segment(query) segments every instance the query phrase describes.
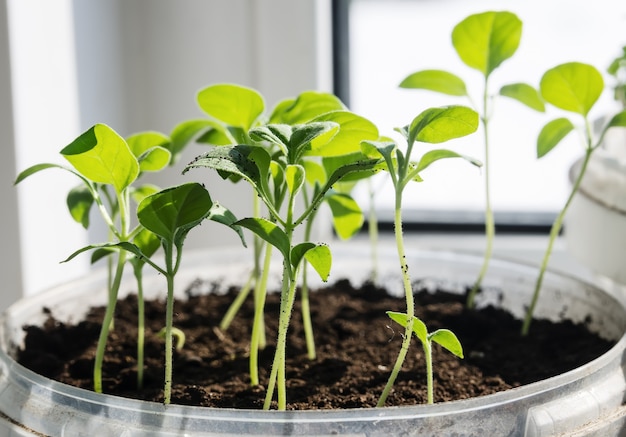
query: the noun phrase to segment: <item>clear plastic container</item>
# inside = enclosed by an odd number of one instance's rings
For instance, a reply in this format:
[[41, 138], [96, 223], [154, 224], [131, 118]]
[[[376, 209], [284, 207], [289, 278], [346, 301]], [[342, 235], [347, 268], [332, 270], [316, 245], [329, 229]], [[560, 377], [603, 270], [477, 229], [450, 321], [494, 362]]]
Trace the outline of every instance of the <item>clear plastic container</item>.
[[[623, 304], [599, 289], [569, 277], [548, 272], [536, 316], [555, 320], [564, 317], [577, 321], [590, 320], [590, 329], [618, 342], [609, 352], [582, 367], [552, 378], [496, 394], [465, 400], [429, 405], [329, 411], [271, 411], [220, 409], [158, 404], [99, 394], [65, 385], [40, 376], [17, 364], [10, 356], [23, 338], [22, 326], [43, 320], [42, 305], [50, 308], [57, 317], [78, 320], [87, 306], [105, 302], [105, 272], [101, 272], [21, 301], [7, 310], [0, 320], [0, 436], [44, 435], [49, 436], [234, 436], [247, 435], [268, 436], [291, 435], [320, 436], [342, 435], [349, 436], [503, 436], [592, 435], [619, 435], [624, 424], [626, 381], [622, 362], [625, 350], [626, 310]], [[494, 259], [484, 283], [486, 290], [480, 295], [479, 305], [500, 304], [521, 316], [529, 300], [537, 273], [536, 268]], [[434, 285], [443, 283], [461, 292], [475, 280], [482, 258], [451, 253], [409, 251], [408, 259], [413, 279], [428, 278]], [[249, 252], [230, 250], [187, 254], [185, 265], [178, 280], [181, 290], [198, 277], [221, 280], [224, 285], [236, 283], [248, 266]], [[352, 244], [333, 248], [334, 264], [331, 279], [348, 278], [358, 284], [368, 276], [369, 247]], [[395, 292], [401, 293], [395, 250], [391, 247], [380, 250], [380, 278]], [[148, 274], [146, 290], [164, 294], [165, 285], [161, 276]], [[272, 280], [278, 283], [280, 266], [277, 260]], [[133, 282], [128, 278], [129, 290], [133, 290]]]

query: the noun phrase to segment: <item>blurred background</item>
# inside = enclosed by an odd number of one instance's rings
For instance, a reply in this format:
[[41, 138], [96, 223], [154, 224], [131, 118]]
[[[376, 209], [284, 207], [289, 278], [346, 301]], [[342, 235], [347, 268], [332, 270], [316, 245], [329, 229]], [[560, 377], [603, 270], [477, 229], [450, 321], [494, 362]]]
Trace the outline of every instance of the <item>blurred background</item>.
[[[150, 129], [168, 134], [182, 120], [203, 116], [195, 102], [196, 91], [212, 83], [229, 82], [256, 88], [266, 97], [266, 107], [310, 89], [336, 92], [352, 110], [373, 120], [387, 136], [429, 106], [465, 102], [420, 91], [397, 89], [401, 80], [411, 72], [428, 68], [446, 69], [459, 74], [471, 87], [480, 85], [480, 75], [460, 62], [450, 43], [451, 28], [469, 13], [505, 9], [516, 13], [524, 23], [522, 42], [516, 55], [493, 75], [494, 90], [502, 84], [522, 81], [537, 86], [543, 71], [559, 63], [574, 60], [594, 64], [602, 73], [626, 43], [626, 3], [621, 0], [549, 0], [473, 0], [102, 0], [7, 0], [0, 3], [0, 136], [4, 155], [0, 162], [3, 254], [0, 270], [4, 283], [0, 306], [85, 273], [89, 268], [87, 256], [62, 265], [58, 263], [87, 242], [99, 242], [98, 228], [87, 233], [69, 217], [64, 197], [77, 180], [61, 171], [46, 171], [14, 187], [13, 182], [19, 170], [40, 162], [64, 163], [58, 151], [95, 123], [107, 123], [123, 136]], [[582, 152], [575, 139], [539, 162], [535, 157], [534, 141], [546, 118], [510, 101], [499, 100], [493, 122], [493, 195], [498, 225], [515, 233], [543, 234], [560, 208], [568, 191], [567, 169]], [[411, 188], [406, 218], [416, 230], [481, 232], [483, 200], [482, 178], [473, 167], [453, 164], [446, 172], [429, 171], [424, 183]], [[226, 184], [206, 172], [181, 176], [182, 165], [202, 151], [200, 145], [189, 148], [180, 165], [152, 179], [163, 187], [195, 179], [205, 183], [213, 196], [241, 216], [245, 214], [250, 194], [244, 187]], [[188, 240], [188, 247], [238, 244], [234, 234], [209, 232], [208, 226]], [[453, 149], [482, 158], [482, 141], [478, 136], [450, 144]], [[389, 196], [377, 195], [376, 208], [383, 223], [390, 218]], [[616, 105], [608, 91], [597, 108], [599, 117]], [[367, 204], [367, 192], [361, 191], [356, 197]]]

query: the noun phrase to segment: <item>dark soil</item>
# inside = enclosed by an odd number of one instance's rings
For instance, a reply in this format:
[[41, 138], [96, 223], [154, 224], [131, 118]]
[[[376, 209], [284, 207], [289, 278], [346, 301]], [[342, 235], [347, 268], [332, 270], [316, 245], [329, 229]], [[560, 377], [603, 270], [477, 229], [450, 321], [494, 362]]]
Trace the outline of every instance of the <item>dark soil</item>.
[[[388, 296], [384, 290], [368, 285], [355, 289], [345, 280], [312, 294], [312, 313], [317, 345], [317, 359], [307, 359], [299, 307], [294, 309], [287, 353], [288, 409], [321, 409], [371, 407], [376, 404], [398, 353], [403, 330], [386, 316], [386, 311], [405, 311], [403, 300]], [[580, 366], [606, 352], [613, 344], [600, 339], [585, 328], [568, 322], [558, 323], [535, 321], [527, 338], [520, 338], [520, 321], [503, 311], [489, 307], [478, 311], [467, 311], [463, 304], [465, 297], [441, 292], [434, 294], [423, 292], [416, 294], [416, 312], [431, 331], [441, 327], [451, 329], [460, 337], [466, 358], [460, 359], [434, 345], [435, 402], [461, 399], [485, 395], [547, 378]], [[190, 291], [188, 300], [175, 303], [175, 326], [185, 331], [187, 340], [183, 349], [175, 353], [172, 403], [217, 407], [260, 408], [265, 394], [263, 385], [251, 387], [249, 383], [248, 360], [252, 302], [249, 298], [232, 326], [225, 332], [217, 327], [237, 291], [232, 290], [226, 295], [196, 295]], [[136, 389], [136, 298], [131, 296], [118, 303], [114, 329], [109, 337], [104, 368], [104, 389], [106, 393], [160, 402], [162, 398], [163, 372], [163, 341], [155, 335], [164, 325], [164, 302], [156, 301], [146, 302], [147, 324], [145, 389], [138, 393]], [[20, 349], [18, 360], [28, 368], [61, 382], [88, 389], [92, 388], [93, 357], [104, 308], [93, 308], [84, 321], [72, 326], [56, 321], [51, 313], [44, 327], [28, 326], [24, 349]], [[421, 347], [416, 339], [386, 405], [403, 405], [424, 403], [426, 394], [424, 361]], [[277, 325], [278, 295], [269, 294], [266, 311], [268, 347], [261, 353], [260, 384], [265, 384], [270, 371]]]

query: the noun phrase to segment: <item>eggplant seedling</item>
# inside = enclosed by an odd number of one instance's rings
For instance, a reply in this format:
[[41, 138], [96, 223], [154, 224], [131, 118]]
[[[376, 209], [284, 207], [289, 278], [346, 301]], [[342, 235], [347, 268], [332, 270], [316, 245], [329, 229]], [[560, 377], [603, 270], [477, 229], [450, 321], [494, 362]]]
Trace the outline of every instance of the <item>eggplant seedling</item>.
[[[467, 306], [473, 309], [475, 297], [489, 268], [495, 234], [495, 224], [490, 191], [490, 121], [494, 113], [492, 104], [495, 94], [491, 91], [490, 80], [492, 75], [502, 63], [514, 55], [520, 43], [522, 31], [522, 22], [515, 14], [505, 11], [489, 12], [470, 15], [455, 26], [452, 32], [452, 43], [459, 57], [467, 66], [480, 72], [483, 77], [480, 105], [476, 104], [469, 93], [465, 81], [455, 74], [441, 70], [426, 70], [413, 73], [408, 76], [400, 83], [400, 87], [411, 89], [425, 89], [453, 96], [466, 97], [470, 103], [479, 113], [483, 127], [484, 155], [485, 227], [486, 245], [483, 262], [475, 282], [467, 297]], [[536, 110], [544, 111], [544, 104], [536, 89], [526, 83], [516, 83], [504, 86], [499, 90], [499, 95], [510, 97]]]
[[[16, 184], [39, 171], [52, 168], [62, 169], [75, 175], [82, 181], [82, 185], [69, 193], [67, 201], [72, 217], [86, 228], [89, 228], [89, 214], [91, 207], [95, 204], [109, 231], [111, 241], [126, 242], [132, 241], [141, 230], [141, 226], [131, 228], [131, 198], [132, 194], [143, 190], [132, 185], [144, 171], [157, 171], [168, 165], [171, 155], [165, 146], [168, 140], [165, 136], [154, 132], [150, 132], [131, 137], [127, 141], [105, 124], [96, 124], [59, 152], [74, 168], [57, 164], [45, 163], [32, 166], [21, 172], [16, 179]], [[128, 258], [126, 252], [120, 251], [112, 268], [108, 286], [108, 301], [97, 346], [94, 367], [94, 392], [102, 393], [102, 367], [108, 335], [111, 328], [123, 271]]]
[[407, 324], [401, 348], [389, 378], [377, 405], [383, 406], [391, 390], [407, 354], [412, 333], [415, 308], [411, 280], [407, 262], [403, 235], [402, 216], [403, 189], [412, 181], [422, 181], [420, 173], [436, 161], [449, 158], [462, 158], [477, 166], [482, 165], [479, 161], [447, 149], [436, 149], [425, 152], [418, 161], [412, 161], [411, 156], [416, 142], [429, 143], [440, 143], [468, 135], [476, 131], [478, 124], [478, 113], [470, 108], [462, 106], [450, 106], [438, 108], [429, 108], [414, 118], [410, 125], [398, 130], [407, 141], [406, 151], [402, 152], [394, 142], [363, 142], [363, 150], [368, 156], [382, 157], [386, 169], [393, 184], [395, 198], [394, 215], [394, 230], [398, 257], [407, 309]]
[[164, 251], [164, 268], [158, 265], [142, 252], [140, 247], [130, 242], [107, 243], [87, 246], [73, 253], [68, 260], [87, 250], [100, 249], [119, 249], [121, 253], [129, 252], [149, 265], [166, 278], [167, 284], [166, 317], [164, 332], [165, 342], [164, 404], [170, 404], [171, 395], [173, 368], [173, 334], [177, 333], [178, 339], [184, 338], [177, 329], [173, 327], [174, 281], [182, 260], [184, 242], [190, 230], [206, 219], [213, 220], [227, 225], [238, 231], [243, 243], [243, 237], [238, 227], [232, 224], [237, 220], [232, 213], [217, 203], [213, 203], [208, 191], [199, 183], [188, 183], [179, 186], [166, 189], [146, 197], [137, 207], [137, 217], [139, 222], [144, 228], [158, 236]]
[[[420, 341], [422, 345], [424, 353], [426, 369], [427, 387], [427, 403], [430, 404], [434, 403], [434, 395], [432, 349], [432, 343], [435, 342], [459, 358], [463, 358], [463, 349], [461, 344], [456, 335], [451, 331], [447, 329], [438, 329], [430, 334], [425, 324], [418, 317], [414, 317], [411, 321], [413, 332]], [[388, 311], [387, 313], [390, 318], [405, 328], [409, 325], [408, 314]]]
[[264, 409], [269, 409], [276, 389], [279, 409], [286, 410], [286, 371], [285, 367], [286, 341], [296, 290], [298, 274], [305, 259], [313, 267], [323, 280], [327, 280], [332, 262], [330, 248], [324, 244], [316, 244], [307, 241], [294, 245], [294, 230], [312, 216], [332, 186], [347, 174], [360, 171], [371, 171], [377, 163], [378, 159], [354, 162], [341, 167], [329, 176], [324, 186], [317, 190], [305, 210], [296, 216], [295, 202], [306, 181], [306, 167], [299, 162], [317, 138], [329, 142], [337, 128], [336, 122], [320, 121], [293, 126], [282, 124], [264, 126], [255, 132], [256, 136], [276, 144], [282, 152], [270, 156], [265, 147], [249, 145], [216, 147], [194, 159], [183, 171], [201, 167], [217, 170], [223, 176], [234, 175], [242, 178], [249, 183], [266, 206], [269, 213], [269, 218], [255, 217], [245, 218], [234, 223], [251, 231], [280, 252], [283, 259], [283, 269], [277, 344], [264, 403]]
[[[540, 293], [544, 275], [550, 259], [554, 244], [561, 230], [566, 213], [580, 185], [593, 152], [602, 145], [604, 137], [608, 130], [614, 127], [626, 127], [626, 111], [617, 112], [600, 130], [599, 135], [596, 139], [592, 129], [589, 113], [599, 98], [604, 89], [604, 83], [601, 73], [592, 65], [576, 62], [569, 62], [557, 66], [545, 72], [540, 81], [540, 88], [543, 99], [555, 107], [579, 116], [578, 130], [580, 131], [584, 149], [584, 154], [579, 174], [577, 175], [564, 205], [557, 215], [552, 225], [547, 246], [542, 259], [531, 302], [526, 312], [522, 327], [522, 335], [528, 334]], [[569, 133], [578, 128], [572, 120], [566, 117], [561, 117], [548, 122], [540, 131], [537, 141], [537, 157], [542, 158], [555, 148]]]

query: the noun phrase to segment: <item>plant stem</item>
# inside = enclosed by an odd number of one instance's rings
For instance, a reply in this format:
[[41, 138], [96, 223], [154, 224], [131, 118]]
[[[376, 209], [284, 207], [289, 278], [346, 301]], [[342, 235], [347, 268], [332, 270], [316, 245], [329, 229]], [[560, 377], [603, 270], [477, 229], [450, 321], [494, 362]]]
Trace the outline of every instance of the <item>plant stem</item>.
[[[311, 318], [308, 282], [307, 277], [307, 261], [303, 259], [302, 273], [301, 296], [301, 311], [306, 344], [307, 346], [307, 355], [310, 360], [314, 360], [316, 357], [315, 343]], [[306, 223], [305, 227], [304, 240], [306, 241], [310, 241], [311, 229], [315, 214], [313, 214]]]
[[259, 385], [258, 364], [258, 359], [259, 351], [265, 347], [265, 337], [264, 310], [265, 304], [267, 283], [271, 261], [273, 246], [267, 243], [265, 251], [265, 258], [260, 280], [254, 291], [254, 317], [251, 336], [251, 341], [249, 363], [249, 368], [251, 385]]
[[167, 275], [167, 290], [166, 313], [165, 336], [165, 367], [164, 390], [164, 404], [170, 404], [171, 400], [171, 396], [173, 367], [173, 342], [172, 338], [173, 316], [174, 294], [174, 269], [172, 265], [172, 247], [169, 243], [164, 245], [165, 258]]
[[407, 323], [400, 351], [394, 366], [385, 387], [377, 404], [377, 408], [384, 406], [386, 400], [400, 371], [403, 364], [410, 345], [411, 337], [413, 332], [414, 310], [414, 300], [410, 276], [408, 272], [408, 266], [406, 259], [403, 236], [401, 209], [402, 203], [402, 185], [397, 185], [396, 190], [394, 221], [394, 228], [398, 255], [400, 263], [407, 307]]
[[488, 269], [493, 249], [493, 243], [495, 235], [495, 227], [493, 211], [491, 206], [490, 183], [490, 166], [489, 162], [490, 152], [489, 129], [489, 111], [488, 82], [488, 78], [485, 78], [483, 97], [483, 114], [482, 119], [484, 131], [484, 151], [485, 155], [484, 160], [485, 183], [484, 187], [485, 193], [485, 230], [486, 244], [483, 261], [478, 277], [468, 295], [466, 304], [469, 309], [475, 308], [475, 297], [481, 286]]
[[433, 373], [432, 350], [432, 346], [430, 341], [422, 342], [424, 353], [426, 366], [427, 386], [427, 404], [434, 404], [434, 394]]
[[375, 197], [375, 191], [370, 177], [367, 180], [368, 185], [369, 203], [368, 226], [368, 231], [370, 243], [372, 268], [370, 279], [374, 284], [378, 278], [378, 254], [377, 250], [378, 242], [378, 221], [374, 203]]
[[286, 410], [286, 392], [285, 369], [286, 339], [292, 310], [295, 297], [296, 282], [292, 276], [287, 260], [285, 260], [283, 290], [281, 296], [279, 323], [277, 344], [264, 405], [263, 409], [269, 410], [273, 396], [274, 387], [277, 387], [278, 397], [278, 410]]
[[137, 338], [137, 386], [139, 390], [143, 390], [144, 360], [145, 325], [145, 307], [143, 293], [142, 267], [135, 267], [135, 274], [137, 281], [137, 303], [138, 307], [137, 312], [138, 321], [137, 326], [138, 331]]
[[253, 283], [256, 278], [257, 273], [253, 270], [250, 274], [248, 279], [235, 298], [229, 307], [221, 321], [219, 326], [221, 330], [225, 331], [228, 329], [234, 318], [249, 294]]
[[108, 294], [108, 302], [102, 324], [97, 345], [94, 367], [94, 391], [97, 393], [102, 393], [102, 368], [105, 350], [110, 328], [112, 324], [119, 290], [124, 267], [126, 260], [126, 251], [121, 249], [118, 253], [117, 265], [113, 279]]
[[534, 312], [537, 303], [543, 280], [553, 248], [554, 243], [559, 235], [567, 210], [579, 188], [584, 175], [592, 153], [594, 149], [587, 146], [580, 171], [574, 183], [571, 191], [562, 210], [560, 212], [552, 225], [547, 248], [543, 257], [530, 306], [528, 307], [521, 331], [522, 336], [528, 335]]

